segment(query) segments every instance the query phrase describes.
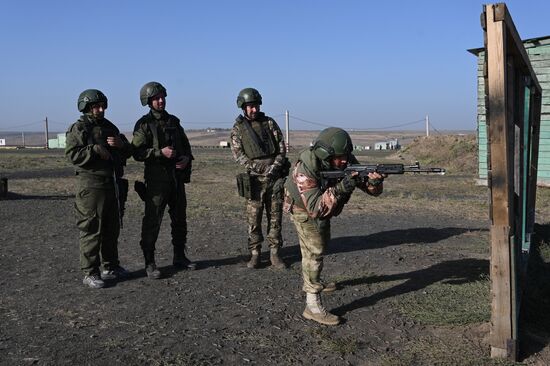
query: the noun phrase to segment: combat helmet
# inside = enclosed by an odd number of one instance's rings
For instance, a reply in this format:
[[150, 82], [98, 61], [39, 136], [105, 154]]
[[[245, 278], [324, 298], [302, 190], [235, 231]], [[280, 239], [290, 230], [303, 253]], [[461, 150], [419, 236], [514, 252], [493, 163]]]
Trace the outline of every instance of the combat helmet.
[[140, 92], [140, 99], [142, 106], [145, 106], [149, 104], [149, 98], [150, 98], [160, 93], [164, 93], [165, 98], [167, 96], [167, 92], [165, 87], [161, 84], [157, 82], [154, 81], [146, 83], [141, 89]]
[[89, 104], [99, 103], [101, 102], [105, 103], [105, 108], [107, 108], [108, 100], [106, 96], [100, 91], [96, 89], [87, 89], [80, 94], [77, 101], [77, 107], [80, 112], [86, 112], [87, 108]]
[[262, 97], [260, 93], [256, 89], [252, 88], [245, 88], [240, 91], [236, 101], [237, 103], [238, 108], [242, 109], [246, 106], [245, 105], [249, 103], [259, 105], [263, 104], [262, 103]]
[[335, 127], [330, 127], [321, 131], [317, 138], [314, 140], [312, 148], [315, 155], [320, 159], [325, 161], [337, 155], [349, 155], [353, 149], [353, 145], [349, 134], [343, 129]]

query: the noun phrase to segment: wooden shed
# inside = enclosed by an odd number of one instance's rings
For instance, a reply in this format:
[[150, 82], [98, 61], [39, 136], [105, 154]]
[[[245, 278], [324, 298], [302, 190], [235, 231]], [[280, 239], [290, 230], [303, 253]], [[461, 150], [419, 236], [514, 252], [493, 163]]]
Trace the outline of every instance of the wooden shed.
[[[538, 175], [537, 184], [543, 186], [550, 186], [550, 36], [527, 39], [522, 41], [534, 71], [542, 88], [542, 97], [539, 150], [538, 163]], [[488, 144], [487, 135], [484, 83], [484, 72], [483, 68], [485, 55], [484, 48], [469, 49], [468, 51], [478, 57], [477, 70], [477, 128], [479, 161], [478, 174], [480, 184], [487, 184], [487, 163], [488, 159], [487, 148]]]

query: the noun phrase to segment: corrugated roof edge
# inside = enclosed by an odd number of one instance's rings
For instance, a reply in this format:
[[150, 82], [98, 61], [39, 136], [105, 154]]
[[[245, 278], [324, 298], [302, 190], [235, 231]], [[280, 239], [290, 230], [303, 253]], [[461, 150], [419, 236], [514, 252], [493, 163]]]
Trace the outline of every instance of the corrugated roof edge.
[[[550, 35], [547, 36], [539, 37], [522, 40], [523, 45], [524, 44], [525, 48], [530, 48], [550, 44]], [[485, 50], [484, 46], [483, 48], [478, 48], [468, 49], [467, 51], [478, 57], [479, 53]]]

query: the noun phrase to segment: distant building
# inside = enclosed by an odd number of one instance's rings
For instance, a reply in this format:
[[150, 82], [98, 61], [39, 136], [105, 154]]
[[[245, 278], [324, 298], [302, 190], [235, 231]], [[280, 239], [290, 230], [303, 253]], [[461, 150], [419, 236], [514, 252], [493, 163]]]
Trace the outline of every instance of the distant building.
[[66, 134], [64, 133], [59, 133], [56, 138], [52, 139], [48, 139], [48, 148], [60, 148], [64, 149], [66, 146]]
[[396, 150], [400, 148], [400, 146], [397, 139], [393, 139], [391, 140], [379, 142], [376, 142], [374, 146], [374, 150]]
[[[550, 185], [550, 36], [541, 37], [523, 40], [524, 47], [537, 78], [542, 89], [542, 98], [538, 163], [537, 182], [541, 185]], [[477, 78], [478, 101], [477, 108], [477, 123], [479, 163], [478, 168], [480, 183], [487, 184], [488, 170], [488, 149], [485, 98], [484, 64], [485, 54], [485, 48], [469, 49], [468, 51], [478, 57]]]
[[219, 147], [224, 148], [229, 148], [230, 146], [230, 145], [228, 141], [220, 141], [219, 143]]

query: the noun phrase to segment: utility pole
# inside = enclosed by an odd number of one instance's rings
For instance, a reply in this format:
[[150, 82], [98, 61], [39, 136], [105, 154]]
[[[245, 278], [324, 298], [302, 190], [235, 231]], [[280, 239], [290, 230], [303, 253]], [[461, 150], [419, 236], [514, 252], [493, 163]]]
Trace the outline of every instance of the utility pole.
[[48, 119], [46, 116], [45, 121], [45, 149], [49, 149], [48, 138], [49, 135], [48, 130]]
[[426, 137], [429, 137], [429, 117], [430, 116], [426, 115], [426, 120], [425, 118], [426, 126]]
[[286, 142], [287, 152], [290, 146], [289, 135], [289, 112], [290, 111], [286, 110], [285, 115], [285, 122]]
[[25, 136], [23, 131], [22, 134], [22, 146], [25, 147]]

